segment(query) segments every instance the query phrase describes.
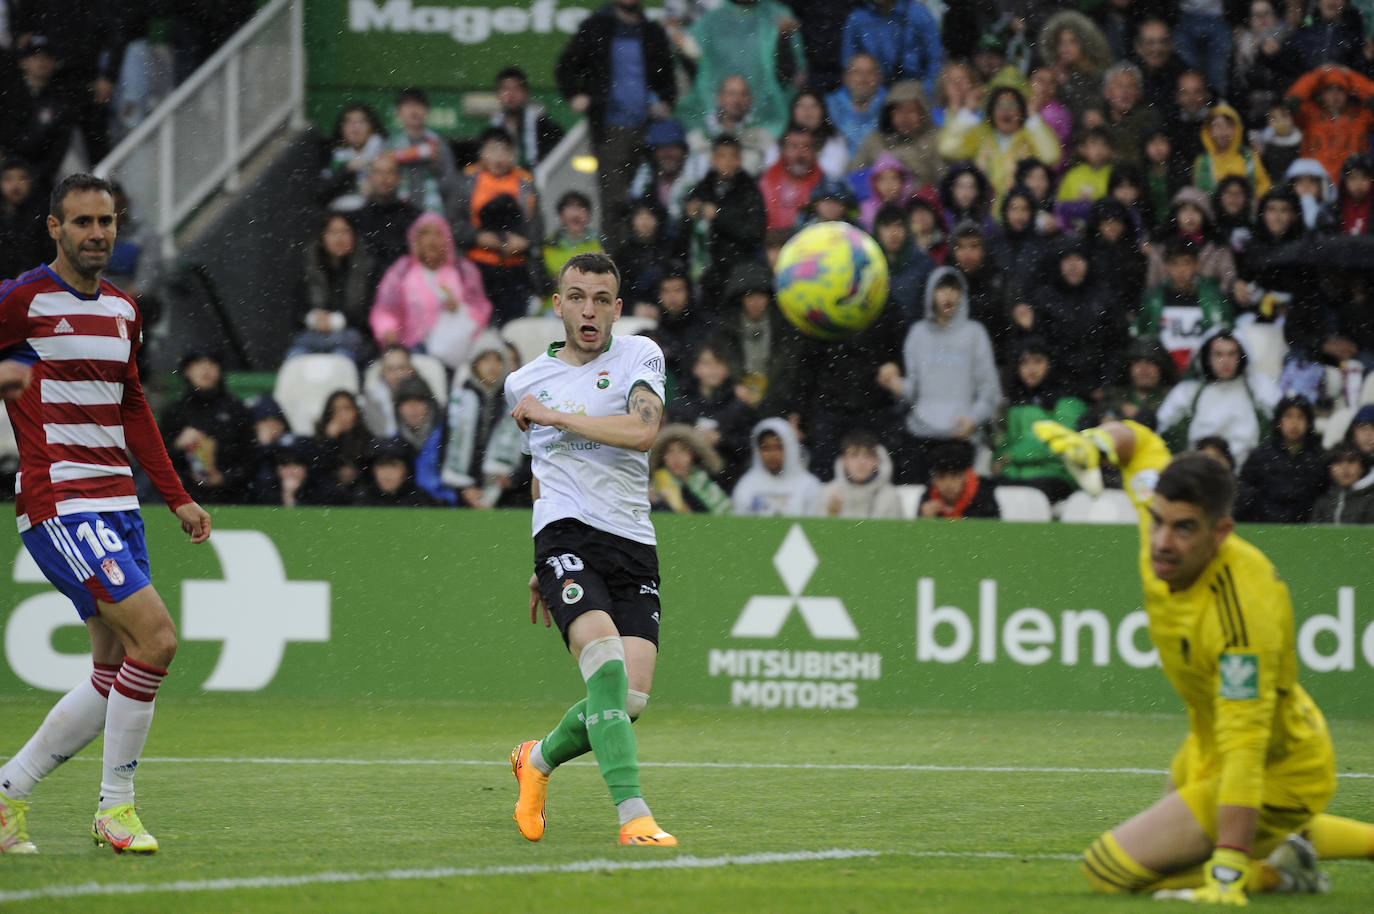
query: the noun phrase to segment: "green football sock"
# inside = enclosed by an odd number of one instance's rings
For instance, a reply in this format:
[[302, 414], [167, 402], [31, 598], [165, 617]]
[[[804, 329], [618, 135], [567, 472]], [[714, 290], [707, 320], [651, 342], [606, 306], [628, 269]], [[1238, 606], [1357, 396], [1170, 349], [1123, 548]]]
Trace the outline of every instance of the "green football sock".
[[585, 722], [587, 699], [582, 699], [567, 710], [558, 724], [541, 742], [540, 749], [544, 759], [550, 766], [556, 767], [574, 759], [590, 751], [591, 747]]
[[585, 713], [587, 738], [595, 754], [603, 778], [615, 803], [641, 796], [635, 734], [625, 706], [628, 683], [624, 660], [612, 659], [601, 664], [587, 679], [588, 696]]

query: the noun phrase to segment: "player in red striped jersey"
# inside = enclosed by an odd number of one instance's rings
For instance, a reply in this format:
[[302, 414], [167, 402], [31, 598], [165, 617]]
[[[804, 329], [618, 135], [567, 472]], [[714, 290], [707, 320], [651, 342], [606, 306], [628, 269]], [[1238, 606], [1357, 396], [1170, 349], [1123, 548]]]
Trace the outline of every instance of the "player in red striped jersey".
[[0, 285], [0, 395], [5, 401], [20, 449], [20, 473], [16, 481], [16, 508], [21, 539], [47, 578], [73, 602], [91, 637], [94, 673], [60, 700], [27, 744], [0, 769], [0, 853], [34, 853], [27, 832], [27, 797], [37, 782], [104, 732], [101, 792], [91, 832], [97, 843], [121, 851], [148, 853], [159, 847], [134, 810], [133, 776], [151, 724], [155, 695], [176, 650], [176, 630], [164, 603], [150, 582], [142, 522], [126, 450], [134, 455], [195, 544], [210, 537], [211, 517], [187, 495], [172, 467], [139, 380], [134, 358], [142, 339], [142, 319], [132, 300], [100, 276], [108, 264], [117, 230], [110, 183], [85, 173], [65, 177], [53, 191], [47, 228], [56, 245], [56, 260]]

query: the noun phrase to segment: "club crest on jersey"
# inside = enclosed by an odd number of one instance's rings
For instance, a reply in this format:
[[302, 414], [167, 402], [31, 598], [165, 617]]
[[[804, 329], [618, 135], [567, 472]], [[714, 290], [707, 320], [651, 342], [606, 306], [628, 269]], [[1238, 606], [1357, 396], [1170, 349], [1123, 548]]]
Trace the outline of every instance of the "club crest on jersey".
[[101, 564], [101, 568], [107, 578], [113, 585], [118, 586], [122, 585], [125, 581], [125, 576], [118, 564], [113, 558], [107, 558]]
[[562, 591], [562, 599], [565, 605], [571, 605], [580, 601], [584, 594], [582, 587], [573, 580], [569, 580], [564, 583]]
[[596, 388], [603, 390], [607, 389], [610, 385], [609, 373], [604, 370], [598, 373], [598, 378], [596, 382]]
[[128, 340], [129, 338], [129, 332], [126, 320], [121, 316], [116, 316], [115, 320], [117, 331], [121, 339]]

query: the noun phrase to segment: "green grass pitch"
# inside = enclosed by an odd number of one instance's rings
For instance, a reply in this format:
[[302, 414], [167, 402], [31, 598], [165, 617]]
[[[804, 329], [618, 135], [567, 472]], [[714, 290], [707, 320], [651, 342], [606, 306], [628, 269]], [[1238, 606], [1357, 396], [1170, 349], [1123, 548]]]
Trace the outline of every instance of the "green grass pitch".
[[[163, 849], [149, 858], [119, 857], [93, 846], [88, 829], [99, 778], [98, 743], [58, 771], [31, 797], [30, 830], [41, 855], [0, 857], [0, 912], [283, 912], [470, 911], [835, 912], [987, 912], [1189, 910], [1143, 898], [1095, 898], [1077, 872], [1076, 856], [1098, 833], [1154, 800], [1184, 725], [1183, 717], [1068, 713], [766, 712], [652, 704], [637, 728], [645, 793], [660, 822], [682, 841], [677, 850], [618, 847], [614, 813], [594, 765], [580, 762], [558, 771], [551, 785], [548, 834], [538, 845], [520, 839], [510, 816], [515, 786], [505, 759], [512, 743], [543, 733], [563, 709], [554, 705], [290, 701], [256, 697], [162, 698], [139, 778], [139, 808]], [[1330, 812], [1364, 818], [1374, 815], [1374, 721], [1333, 721], [1342, 779]], [[1321, 898], [1257, 898], [1261, 911], [1374, 911], [1374, 862], [1329, 863], [1334, 894]], [[38, 696], [0, 700], [7, 753], [40, 722], [52, 699]]]

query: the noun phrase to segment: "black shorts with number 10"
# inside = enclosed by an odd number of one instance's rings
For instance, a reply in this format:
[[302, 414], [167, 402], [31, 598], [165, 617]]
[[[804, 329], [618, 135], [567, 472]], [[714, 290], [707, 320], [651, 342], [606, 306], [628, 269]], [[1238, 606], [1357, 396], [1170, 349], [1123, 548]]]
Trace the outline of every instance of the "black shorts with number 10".
[[595, 529], [577, 520], [563, 519], [548, 524], [535, 535], [535, 570], [543, 598], [566, 643], [570, 624], [583, 612], [601, 609], [609, 614], [621, 636], [636, 636], [658, 644], [661, 610], [658, 589], [658, 561], [655, 547]]

